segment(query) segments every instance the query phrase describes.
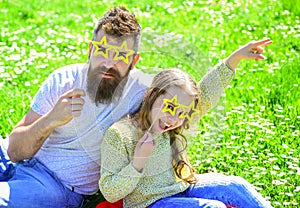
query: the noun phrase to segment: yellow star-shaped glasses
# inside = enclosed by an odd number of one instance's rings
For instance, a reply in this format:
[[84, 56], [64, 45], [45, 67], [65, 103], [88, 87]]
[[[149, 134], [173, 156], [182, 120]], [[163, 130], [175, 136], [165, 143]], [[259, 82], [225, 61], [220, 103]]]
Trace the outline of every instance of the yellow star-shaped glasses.
[[200, 115], [200, 110], [197, 109], [195, 105], [195, 104], [194, 100], [189, 106], [181, 105], [181, 106], [183, 110], [182, 114], [178, 116], [180, 117], [178, 118], [187, 118], [190, 123], [192, 121], [194, 116], [199, 113]]
[[93, 41], [92, 40], [92, 44], [96, 47], [95, 48], [94, 56], [100, 55], [107, 59], [108, 58], [108, 54], [109, 46], [107, 43], [106, 36], [102, 36], [104, 37], [99, 41], [101, 42]]
[[162, 112], [168, 112], [173, 116], [175, 115], [176, 111], [180, 106], [178, 103], [177, 96], [176, 94], [171, 100], [165, 98], [164, 100], [163, 98], [164, 105], [164, 109], [163, 107]]
[[100, 55], [107, 59], [108, 59], [108, 51], [110, 50], [114, 50], [115, 52], [115, 54], [113, 60], [119, 60], [124, 61], [127, 65], [129, 61], [129, 56], [133, 55], [136, 52], [133, 50], [128, 49], [127, 42], [125, 41], [124, 40], [121, 46], [116, 46], [108, 44], [107, 45], [107, 41], [106, 36], [102, 36], [104, 37], [99, 41], [101, 42], [93, 41], [92, 40], [92, 44], [96, 47], [95, 48], [94, 56]]
[[126, 41], [123, 41], [122, 45], [119, 47], [115, 47], [116, 54], [115, 55], [114, 60], [121, 60], [125, 62], [127, 64], [128, 64], [128, 60], [129, 56], [134, 54], [134, 51], [129, 49], [128, 49]]
[[200, 114], [200, 110], [197, 109], [194, 101], [188, 106], [181, 104], [178, 103], [177, 95], [175, 95], [171, 100], [169, 99], [163, 99], [164, 105], [164, 109], [163, 107], [162, 112], [169, 112], [173, 117], [176, 113], [176, 111], [178, 108], [182, 108], [183, 111], [182, 112], [179, 116], [179, 118], [186, 118], [190, 123], [195, 115], [196, 114]]

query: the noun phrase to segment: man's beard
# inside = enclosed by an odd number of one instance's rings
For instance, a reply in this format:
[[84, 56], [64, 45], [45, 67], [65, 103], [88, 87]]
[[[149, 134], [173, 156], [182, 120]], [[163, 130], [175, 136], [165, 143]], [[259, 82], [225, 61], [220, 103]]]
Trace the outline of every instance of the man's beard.
[[[128, 70], [127, 74], [123, 77], [121, 77], [121, 76], [117, 70], [113, 69], [112, 68], [108, 69], [104, 67], [99, 67], [95, 69], [91, 72], [90, 68], [91, 66], [90, 65], [88, 70], [87, 85], [87, 91], [88, 95], [93, 102], [97, 105], [101, 103], [104, 104], [109, 104], [118, 101], [122, 95], [123, 90], [127, 82], [130, 70]], [[109, 78], [101, 77], [99, 72], [103, 72], [108, 73], [114, 77]], [[131, 69], [132, 65], [131, 66], [130, 64], [129, 69]]]

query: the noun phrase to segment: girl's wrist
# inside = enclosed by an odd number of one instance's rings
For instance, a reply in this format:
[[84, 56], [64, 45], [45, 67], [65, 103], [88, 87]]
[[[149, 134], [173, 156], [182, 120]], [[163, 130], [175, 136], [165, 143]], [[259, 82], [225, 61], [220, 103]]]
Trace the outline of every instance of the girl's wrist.
[[242, 59], [238, 56], [234, 54], [233, 54], [227, 58], [224, 62], [226, 65], [228, 67], [233, 70], [235, 70], [241, 60]]
[[136, 165], [133, 161], [132, 163], [132, 167], [133, 165], [134, 169], [140, 173], [142, 173], [143, 169], [143, 167], [140, 167], [137, 163]]

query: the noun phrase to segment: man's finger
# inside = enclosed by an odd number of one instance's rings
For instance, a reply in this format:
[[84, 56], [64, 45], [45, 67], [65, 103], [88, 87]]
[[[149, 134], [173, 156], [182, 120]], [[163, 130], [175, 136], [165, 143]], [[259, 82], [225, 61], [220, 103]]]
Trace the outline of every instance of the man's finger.
[[72, 105], [72, 111], [81, 111], [83, 109], [83, 105], [78, 104], [76, 105]]
[[73, 99], [75, 97], [85, 96], [85, 91], [82, 89], [73, 89], [72, 95]]
[[63, 97], [67, 98], [66, 97], [70, 98], [75, 97], [85, 96], [85, 91], [81, 89], [79, 89], [75, 88], [77, 89], [72, 89], [63, 94], [62, 97]]
[[75, 98], [73, 97], [71, 101], [71, 104], [74, 105], [81, 104], [79, 105], [84, 105], [85, 103], [84, 99], [79, 97], [80, 98]]
[[72, 111], [72, 116], [75, 117], [79, 117], [81, 115], [81, 111]]

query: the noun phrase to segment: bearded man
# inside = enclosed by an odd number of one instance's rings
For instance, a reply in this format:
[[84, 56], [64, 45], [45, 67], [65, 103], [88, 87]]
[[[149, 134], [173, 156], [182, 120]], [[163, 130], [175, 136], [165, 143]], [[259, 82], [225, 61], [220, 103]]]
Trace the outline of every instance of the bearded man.
[[85, 197], [98, 191], [98, 181], [100, 177], [100, 146], [103, 134], [112, 124], [126, 114], [134, 112], [139, 106], [146, 88], [146, 83], [151, 82], [151, 78], [138, 71], [134, 67], [139, 58], [138, 48], [140, 40], [141, 28], [134, 15], [122, 7], [115, 7], [104, 15], [98, 22], [94, 31], [93, 39], [89, 44], [89, 59], [88, 64], [77, 64], [64, 67], [53, 72], [43, 84], [32, 101], [30, 110], [16, 126], [12, 131], [9, 137], [9, 144], [7, 152], [11, 161], [16, 163], [16, 167], [9, 169], [9, 173], [2, 173], [1, 177], [4, 182], [0, 182], [0, 207], [81, 207]]

